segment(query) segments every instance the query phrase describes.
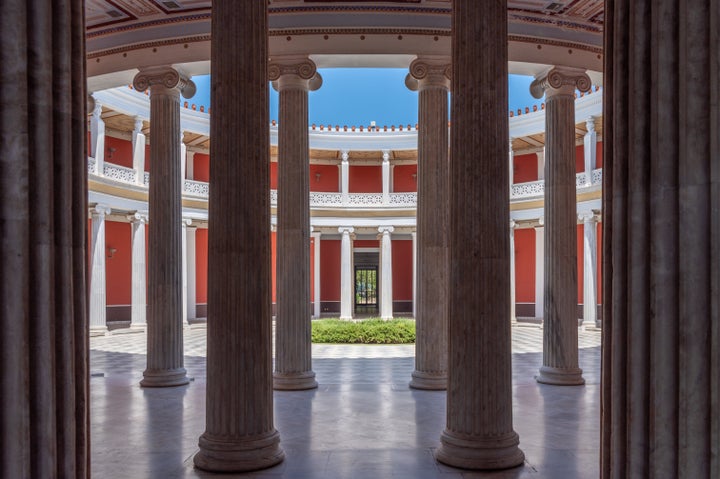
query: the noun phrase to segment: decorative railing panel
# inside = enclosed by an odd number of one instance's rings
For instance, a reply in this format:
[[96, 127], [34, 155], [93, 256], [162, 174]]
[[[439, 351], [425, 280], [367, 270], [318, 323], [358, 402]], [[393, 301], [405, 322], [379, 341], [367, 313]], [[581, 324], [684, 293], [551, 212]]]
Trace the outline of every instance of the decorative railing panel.
[[192, 180], [185, 180], [184, 185], [184, 189], [185, 193], [196, 196], [205, 197], [209, 197], [209, 183], [204, 182], [200, 182]]
[[352, 193], [348, 195], [348, 201], [347, 206], [352, 207], [383, 206], [383, 193]]
[[342, 204], [342, 193], [315, 192], [310, 192], [310, 202], [311, 206], [318, 207], [340, 207]]
[[125, 167], [118, 165], [107, 163], [105, 163], [104, 166], [103, 176], [120, 182], [129, 183], [134, 184], [136, 176], [134, 169]]
[[390, 206], [397, 207], [417, 207], [417, 193], [413, 192], [404, 192], [402, 193], [390, 193], [389, 200]]

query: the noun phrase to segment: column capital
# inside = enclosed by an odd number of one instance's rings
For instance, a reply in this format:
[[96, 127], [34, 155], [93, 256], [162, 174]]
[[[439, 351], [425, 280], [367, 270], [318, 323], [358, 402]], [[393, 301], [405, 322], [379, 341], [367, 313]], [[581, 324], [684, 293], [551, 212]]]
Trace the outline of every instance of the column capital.
[[147, 224], [149, 220], [149, 215], [147, 211], [136, 211], [136, 212], [127, 216], [128, 220], [132, 223], [138, 223]]
[[517, 226], [517, 223], [513, 220], [511, 219], [509, 222], [509, 226], [510, 230], [514, 230]]
[[144, 126], [142, 117], [136, 116], [134, 118], [134, 128], [133, 133], [137, 134], [142, 132]]
[[90, 207], [89, 210], [90, 214], [94, 217], [101, 216], [105, 216], [110, 214], [111, 210], [112, 209], [108, 206], [103, 204], [97, 204], [95, 205]]
[[538, 221], [538, 226], [536, 227], [543, 227], [544, 225], [544, 216], [540, 216], [537, 221]]
[[318, 89], [322, 86], [322, 77], [317, 71], [316, 65], [313, 61], [306, 57], [287, 57], [285, 58], [277, 58], [270, 61], [268, 65], [268, 72], [269, 80], [273, 82], [273, 86], [277, 91], [288, 90], [299, 90], [314, 91]]
[[177, 70], [169, 66], [160, 66], [141, 69], [139, 73], [133, 78], [133, 85], [134, 89], [141, 92], [158, 87], [170, 90], [176, 89], [181, 93], [184, 98], [190, 98], [195, 94], [196, 86], [189, 77], [181, 73]]
[[409, 73], [406, 77], [405, 83], [410, 90], [415, 91], [431, 88], [449, 90], [452, 71], [451, 62], [449, 57], [441, 56], [423, 56], [417, 58], [410, 64]]
[[593, 116], [589, 116], [586, 120], [586, 128], [589, 134], [590, 133], [595, 132], [595, 124], [596, 118]]
[[347, 235], [354, 233], [354, 227], [339, 227], [338, 230], [339, 233], [344, 234], [342, 235], [349, 234]]
[[416, 238], [417, 232], [415, 231], [411, 231], [410, 233], [412, 238], [414, 238], [412, 239]]
[[385, 163], [389, 162], [390, 154], [390, 150], [385, 149], [383, 150], [382, 151], [382, 155], [383, 163]]
[[388, 235], [394, 231], [394, 227], [392, 226], [381, 226], [377, 228], [379, 233], [384, 235]]
[[277, 225], [275, 224], [271, 224], [270, 227], [270, 231], [272, 232], [276, 232], [277, 230]]
[[102, 111], [102, 106], [103, 106], [100, 100], [99, 100], [95, 97], [91, 95], [92, 96], [88, 97], [92, 99], [92, 115], [97, 118], [100, 118]]
[[597, 217], [593, 211], [586, 211], [582, 212], [578, 212], [577, 216], [579, 221], [586, 223], [591, 222], [596, 222], [598, 218]]
[[343, 162], [347, 163], [349, 159], [349, 150], [343, 149], [341, 151], [341, 156], [342, 162]]
[[315, 238], [317, 239], [321, 237], [322, 233], [318, 230], [313, 230], [311, 233], [311, 237]]
[[547, 95], [548, 99], [558, 95], [574, 95], [575, 89], [585, 92], [589, 91], [591, 87], [591, 81], [584, 69], [556, 66], [536, 77], [530, 87], [530, 91], [534, 98], [540, 99], [544, 94]]
[[181, 221], [181, 225], [184, 229], [185, 228], [192, 225], [192, 219], [190, 218], [182, 218]]

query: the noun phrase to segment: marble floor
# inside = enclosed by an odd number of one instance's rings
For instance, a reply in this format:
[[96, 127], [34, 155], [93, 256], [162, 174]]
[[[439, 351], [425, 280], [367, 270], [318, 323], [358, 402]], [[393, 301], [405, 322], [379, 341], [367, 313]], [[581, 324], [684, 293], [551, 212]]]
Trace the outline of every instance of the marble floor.
[[164, 389], [141, 389], [138, 384], [145, 366], [145, 334], [116, 331], [111, 335], [91, 339], [92, 476], [98, 478], [206, 478], [210, 477], [287, 478], [408, 478], [531, 478], [564, 479], [599, 478], [599, 405], [600, 331], [580, 331], [580, 366], [584, 369], [585, 387], [562, 387], [537, 384], [533, 378], [542, 361], [542, 330], [535, 326], [513, 326], [513, 387], [514, 421], [526, 459], [524, 466], [501, 472], [476, 472], [460, 470], [437, 463], [432, 455], [445, 424], [445, 393], [410, 390], [407, 385], [414, 365], [414, 346], [313, 345], [313, 365], [320, 387], [312, 392], [275, 392], [275, 427], [280, 431], [286, 458], [282, 464], [268, 470], [246, 474], [218, 476], [193, 469], [192, 461], [200, 434], [204, 431], [205, 383], [205, 327], [196, 325], [185, 330], [185, 367], [194, 379], [188, 386]]

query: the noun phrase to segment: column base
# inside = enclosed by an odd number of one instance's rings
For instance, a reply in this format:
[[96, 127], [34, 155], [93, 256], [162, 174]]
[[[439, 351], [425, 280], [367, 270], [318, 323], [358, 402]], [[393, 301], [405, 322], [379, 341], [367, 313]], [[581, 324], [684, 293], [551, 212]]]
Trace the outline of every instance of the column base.
[[179, 368], [175, 369], [146, 369], [143, 373], [144, 378], [140, 382], [140, 387], [172, 387], [186, 385], [189, 383], [189, 378], [187, 377], [185, 368]]
[[96, 325], [91, 325], [89, 328], [89, 336], [92, 337], [105, 336], [109, 331], [107, 327], [108, 326]]
[[283, 373], [273, 372], [273, 389], [278, 390], [305, 390], [317, 388], [318, 384], [315, 378], [315, 373], [312, 371], [307, 371], [303, 372]]
[[132, 330], [142, 331], [146, 331], [147, 329], [147, 323], [131, 323], [130, 328]]
[[435, 458], [440, 462], [450, 466], [466, 469], [494, 470], [501, 469], [506, 469], [523, 464], [525, 456], [519, 448], [519, 436], [513, 431], [503, 436], [492, 438], [475, 437], [471, 436], [462, 437], [447, 429], [441, 434], [441, 444], [435, 453]]
[[578, 368], [557, 368], [545, 366], [542, 366], [539, 371], [539, 375], [535, 377], [536, 381], [543, 384], [556, 385], [565, 385], [569, 386], [580, 385], [584, 385], [585, 381], [582, 375], [582, 369]]
[[194, 466], [200, 469], [213, 472], [249, 472], [269, 468], [283, 461], [285, 456], [284, 451], [279, 447], [280, 439], [279, 433], [274, 429], [265, 434], [257, 436], [243, 436], [236, 439], [225, 437], [214, 437], [206, 432], [200, 437], [199, 442], [200, 451], [193, 458]]
[[439, 373], [432, 373], [415, 370], [412, 374], [412, 379], [409, 384], [409, 388], [424, 390], [447, 390], [447, 372]]

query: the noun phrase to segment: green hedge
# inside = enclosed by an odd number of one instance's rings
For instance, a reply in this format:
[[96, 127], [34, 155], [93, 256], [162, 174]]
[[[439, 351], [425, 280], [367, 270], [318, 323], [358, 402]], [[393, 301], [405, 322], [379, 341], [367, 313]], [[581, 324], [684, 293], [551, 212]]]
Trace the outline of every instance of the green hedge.
[[357, 344], [411, 344], [415, 342], [415, 321], [410, 319], [401, 319], [385, 320], [374, 318], [366, 320], [352, 321], [333, 319], [312, 320], [312, 342], [316, 343]]

